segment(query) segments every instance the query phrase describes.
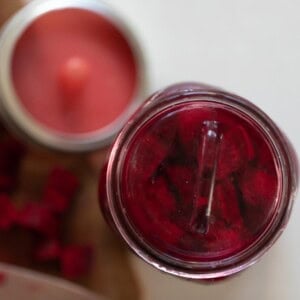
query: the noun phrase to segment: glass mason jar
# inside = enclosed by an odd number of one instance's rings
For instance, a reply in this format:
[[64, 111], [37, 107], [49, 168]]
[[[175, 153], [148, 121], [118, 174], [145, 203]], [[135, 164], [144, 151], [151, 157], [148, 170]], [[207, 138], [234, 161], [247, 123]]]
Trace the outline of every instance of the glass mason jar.
[[297, 158], [293, 149], [287, 138], [267, 115], [252, 103], [240, 97], [217, 88], [197, 83], [182, 83], [167, 88], [152, 95], [129, 120], [118, 136], [111, 150], [107, 166], [102, 174], [99, 186], [100, 204], [105, 217], [108, 222], [138, 256], [159, 270], [181, 277], [198, 280], [203, 280], [223, 278], [241, 271], [255, 263], [273, 244], [285, 227], [289, 218], [298, 182]]

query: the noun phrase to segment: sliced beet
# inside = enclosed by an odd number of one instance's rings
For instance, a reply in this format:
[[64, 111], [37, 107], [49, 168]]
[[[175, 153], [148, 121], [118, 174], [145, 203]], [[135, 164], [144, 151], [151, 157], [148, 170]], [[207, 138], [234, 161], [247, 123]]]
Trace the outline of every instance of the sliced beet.
[[217, 178], [222, 179], [227, 177], [234, 172], [241, 170], [250, 161], [255, 157], [255, 152], [251, 141], [246, 131], [243, 127], [238, 125], [234, 128], [224, 130], [221, 142], [218, 162], [217, 169]]
[[192, 167], [172, 164], [169, 164], [164, 172], [167, 177], [167, 181], [169, 184], [169, 188], [172, 194], [176, 193], [179, 195], [174, 195], [176, 199], [180, 200], [182, 205], [188, 206], [193, 202], [194, 192], [195, 177], [196, 177], [195, 171]]
[[175, 140], [176, 132], [176, 127], [172, 118], [166, 118], [159, 121], [158, 124], [154, 124], [157, 126], [149, 126], [148, 132], [144, 133], [144, 132], [139, 133], [137, 141], [136, 139], [135, 149], [132, 154], [132, 158], [131, 162], [132, 166], [131, 171], [133, 176], [139, 177], [142, 180], [146, 180], [154, 176], [160, 165], [163, 163], [164, 159], [168, 156]]
[[217, 218], [224, 221], [224, 225], [229, 228], [241, 227], [243, 221], [239, 204], [238, 196], [237, 191], [231, 179], [228, 179], [216, 185], [214, 193], [214, 200], [212, 208], [212, 214]]
[[182, 110], [178, 115], [178, 131], [181, 142], [187, 153], [193, 153], [197, 149], [199, 144], [201, 140], [201, 130], [204, 121], [208, 121], [212, 120], [213, 121], [215, 117], [215, 113], [213, 109], [202, 108], [204, 109], [190, 109]]
[[[136, 158], [133, 162], [132, 171], [130, 172], [134, 172], [134, 175], [139, 177], [145, 181], [152, 177], [155, 173], [162, 162], [169, 152], [170, 146], [163, 143], [159, 141], [151, 135], [147, 135], [140, 139], [137, 151], [135, 154]], [[141, 168], [141, 164], [144, 166]]]
[[253, 168], [247, 170], [241, 178], [241, 182], [240, 185], [243, 196], [246, 203], [253, 206], [257, 206], [263, 208], [269, 209], [274, 202], [276, 195], [278, 184], [277, 178], [275, 174], [271, 174], [264, 170]]
[[[256, 153], [253, 142], [250, 137], [248, 133], [246, 128], [240, 125], [239, 125], [236, 127], [237, 135], [240, 135], [240, 141], [242, 144], [242, 148], [243, 148], [245, 152], [245, 156], [246, 160], [250, 161], [254, 159], [256, 155]], [[237, 137], [238, 139], [238, 136]]]
[[166, 181], [162, 176], [153, 181], [148, 182], [147, 188], [147, 192], [144, 196], [145, 200], [145, 205], [148, 207], [146, 212], [150, 217], [154, 217], [154, 216], [158, 217], [159, 215], [165, 218], [169, 218], [168, 217], [176, 208], [176, 203], [172, 194], [167, 185]]

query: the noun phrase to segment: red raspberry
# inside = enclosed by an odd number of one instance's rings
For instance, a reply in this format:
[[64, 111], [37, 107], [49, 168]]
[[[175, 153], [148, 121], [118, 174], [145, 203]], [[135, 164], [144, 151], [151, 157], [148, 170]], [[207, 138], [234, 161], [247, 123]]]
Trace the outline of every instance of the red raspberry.
[[58, 220], [49, 209], [48, 207], [41, 203], [35, 203], [31, 202], [26, 204], [18, 214], [17, 223], [21, 226], [25, 228], [31, 229], [43, 235], [51, 237], [57, 236], [59, 224]]
[[49, 240], [45, 241], [39, 245], [37, 247], [35, 250], [35, 258], [39, 261], [51, 261], [59, 258], [61, 253], [61, 247], [59, 242], [55, 239], [53, 240]]
[[61, 214], [67, 211], [68, 208], [70, 203], [70, 198], [65, 196], [58, 191], [52, 188], [48, 188], [44, 193], [43, 199], [42, 200], [52, 211], [56, 213]]
[[92, 248], [88, 246], [76, 246], [72, 245], [74, 246], [69, 246], [63, 249], [61, 255], [61, 267], [63, 276], [69, 279], [74, 280], [86, 275], [89, 270], [91, 266], [92, 258]]

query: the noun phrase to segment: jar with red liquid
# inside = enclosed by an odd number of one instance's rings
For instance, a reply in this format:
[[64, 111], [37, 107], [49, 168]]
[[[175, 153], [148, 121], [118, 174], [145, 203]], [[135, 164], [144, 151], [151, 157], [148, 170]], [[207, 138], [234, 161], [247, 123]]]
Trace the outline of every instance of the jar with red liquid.
[[174, 85], [156, 93], [148, 99], [126, 124], [115, 141], [111, 151], [107, 166], [100, 180], [99, 191], [101, 208], [107, 221], [138, 256], [159, 270], [181, 277], [191, 279], [216, 279], [226, 277], [239, 272], [252, 265], [270, 248], [280, 235], [285, 227], [289, 218], [298, 183], [298, 165], [295, 153], [287, 138], [267, 115], [252, 103], [240, 97], [217, 88], [195, 83], [185, 83]]

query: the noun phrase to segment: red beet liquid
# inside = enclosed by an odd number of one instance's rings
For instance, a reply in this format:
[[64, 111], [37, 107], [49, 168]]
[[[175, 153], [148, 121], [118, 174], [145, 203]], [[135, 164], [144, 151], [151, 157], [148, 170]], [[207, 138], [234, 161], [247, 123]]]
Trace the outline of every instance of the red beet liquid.
[[[217, 106], [211, 107], [202, 104], [190, 103], [173, 108], [152, 119], [139, 130], [129, 147], [122, 175], [123, 204], [129, 219], [135, 231], [144, 238], [146, 243], [158, 251], [180, 259], [198, 261], [229, 257], [246, 248], [258, 238], [266, 228], [272, 217], [277, 204], [278, 180], [274, 156], [266, 139], [256, 126], [236, 113]], [[216, 124], [219, 138], [211, 143], [219, 147], [217, 156], [211, 157], [214, 146], [208, 146], [206, 123], [212, 121]], [[212, 172], [214, 163], [216, 163], [214, 185], [211, 190]], [[209, 203], [209, 197], [211, 193], [211, 212], [208, 218], [206, 214]]]
[[173, 86], [152, 96], [129, 121], [119, 135], [112, 149], [107, 168], [101, 177], [99, 195], [103, 212], [108, 222], [140, 257], [159, 269], [178, 276], [193, 279], [213, 279], [222, 278], [236, 273], [253, 264], [275, 241], [288, 221], [297, 185], [296, 158], [286, 138], [269, 118], [250, 102], [228, 93], [206, 86], [195, 84], [183, 84]]

